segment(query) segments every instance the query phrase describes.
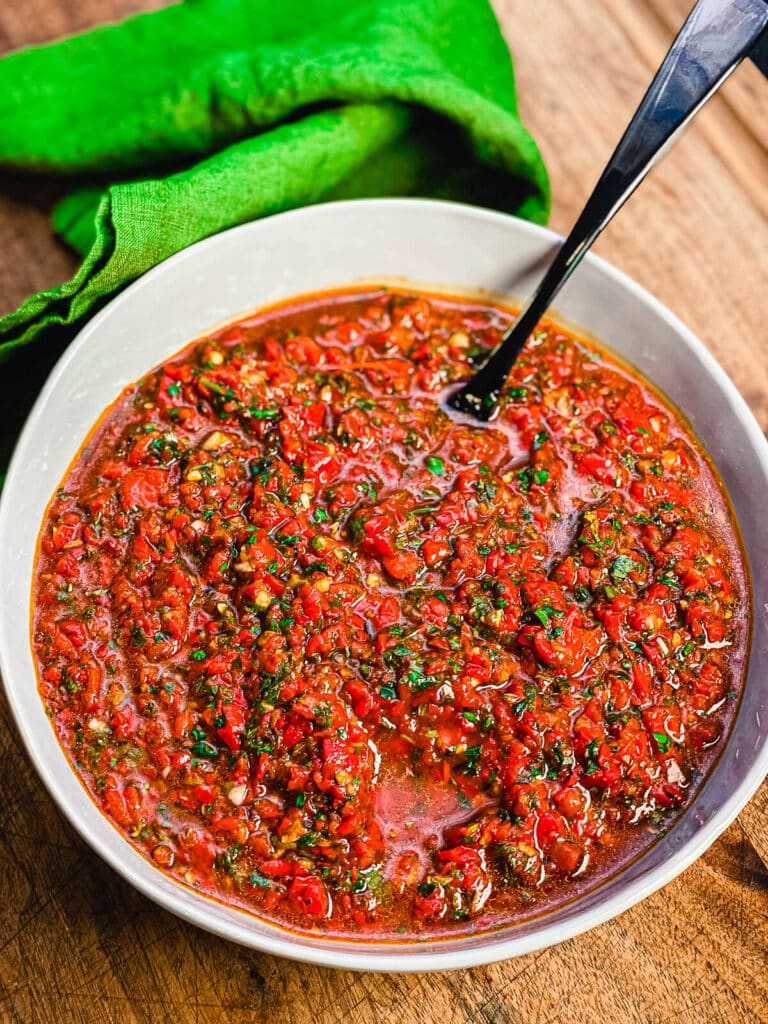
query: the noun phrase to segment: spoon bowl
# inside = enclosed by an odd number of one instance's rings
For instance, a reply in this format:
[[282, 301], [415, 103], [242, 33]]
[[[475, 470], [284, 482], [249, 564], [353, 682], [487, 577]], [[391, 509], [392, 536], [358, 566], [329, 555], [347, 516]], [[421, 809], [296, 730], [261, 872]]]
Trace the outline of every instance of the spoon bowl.
[[516, 323], [507, 332], [482, 368], [448, 400], [451, 407], [485, 423], [494, 418], [507, 376], [544, 312], [584, 257], [591, 245], [699, 110], [744, 59], [751, 54], [760, 67], [765, 56], [768, 4], [767, 0], [699, 0], [677, 36], [583, 210]]

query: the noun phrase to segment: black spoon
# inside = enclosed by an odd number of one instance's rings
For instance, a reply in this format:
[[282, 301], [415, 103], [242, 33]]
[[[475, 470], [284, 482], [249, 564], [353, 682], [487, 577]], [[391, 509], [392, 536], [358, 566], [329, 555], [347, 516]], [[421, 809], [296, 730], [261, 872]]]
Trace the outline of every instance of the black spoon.
[[579, 218], [525, 309], [475, 376], [447, 400], [450, 407], [486, 423], [494, 417], [503, 385], [523, 346], [557, 293], [573, 272], [591, 245], [686, 125], [754, 46], [755, 57], [765, 49], [768, 21], [768, 0], [698, 0], [670, 49]]

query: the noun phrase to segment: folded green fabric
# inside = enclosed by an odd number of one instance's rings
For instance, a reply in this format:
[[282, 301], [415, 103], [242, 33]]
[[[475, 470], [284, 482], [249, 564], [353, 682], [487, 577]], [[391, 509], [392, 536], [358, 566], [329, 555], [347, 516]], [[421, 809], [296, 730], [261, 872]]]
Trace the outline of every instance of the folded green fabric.
[[548, 212], [548, 183], [538, 149], [518, 118], [511, 61], [487, 0], [191, 0], [46, 46], [13, 53], [0, 60], [0, 167], [91, 178], [89, 187], [65, 199], [54, 213], [55, 228], [85, 256], [73, 280], [32, 297], [0, 321], [0, 357], [40, 336], [48, 326], [76, 324], [117, 289], [177, 250], [216, 231], [263, 215], [325, 199], [352, 195], [427, 194], [485, 202], [542, 222]]

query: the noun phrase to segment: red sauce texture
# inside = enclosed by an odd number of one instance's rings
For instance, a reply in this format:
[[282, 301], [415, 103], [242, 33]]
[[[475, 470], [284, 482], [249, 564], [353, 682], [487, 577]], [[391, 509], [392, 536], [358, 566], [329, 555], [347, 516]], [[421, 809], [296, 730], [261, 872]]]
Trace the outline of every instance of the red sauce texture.
[[644, 381], [601, 350], [550, 322], [532, 336], [505, 389], [499, 417], [487, 427], [447, 416], [440, 403], [469, 376], [514, 317], [503, 306], [381, 289], [307, 297], [214, 332], [125, 390], [101, 420], [50, 505], [41, 534], [33, 591], [33, 641], [40, 691], [58, 738], [92, 797], [117, 827], [159, 867], [199, 890], [300, 931], [424, 937], [497, 927], [566, 901], [637, 854], [686, 807], [722, 742], [742, 685], [750, 604], [740, 546], [723, 489], [683, 420]]

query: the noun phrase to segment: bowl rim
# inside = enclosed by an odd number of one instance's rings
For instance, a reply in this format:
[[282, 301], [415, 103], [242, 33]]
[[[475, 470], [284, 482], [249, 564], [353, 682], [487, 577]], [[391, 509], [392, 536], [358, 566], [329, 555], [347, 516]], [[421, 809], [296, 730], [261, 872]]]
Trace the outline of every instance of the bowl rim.
[[[768, 774], [768, 742], [762, 744], [742, 782], [728, 795], [711, 819], [665, 861], [664, 865], [637, 878], [623, 890], [594, 906], [576, 912], [565, 921], [546, 922], [528, 934], [515, 936], [514, 928], [499, 932], [498, 942], [489, 932], [477, 947], [430, 949], [429, 941], [379, 944], [370, 952], [370, 941], [331, 939], [322, 947], [305, 944], [303, 934], [274, 926], [274, 936], [248, 929], [245, 911], [242, 926], [205, 913], [212, 899], [172, 879], [171, 887], [160, 884], [169, 878], [139, 853], [144, 873], [126, 855], [98, 845], [98, 839], [68, 804], [60, 779], [38, 755], [38, 748], [59, 743], [53, 731], [43, 740], [28, 726], [23, 698], [23, 682], [17, 682], [13, 658], [7, 647], [5, 623], [0, 621], [0, 673], [16, 727], [34, 767], [56, 805], [83, 840], [124, 879], [146, 897], [177, 916], [209, 932], [252, 949], [319, 966], [365, 971], [420, 972], [473, 967], [536, 951], [582, 933], [617, 916], [668, 883], [699, 858], [736, 817]], [[57, 361], [31, 409], [14, 449], [0, 503], [0, 579], [4, 578], [5, 538], [12, 515], [12, 496], [23, 484], [25, 451], [48, 400], [72, 362], [80, 358], [92, 335], [121, 305], [135, 301], [147, 285], [227, 237], [251, 233], [257, 237], [262, 223], [328, 216], [331, 209], [352, 207], [361, 212], [395, 207], [440, 214], [446, 211], [469, 221], [488, 221], [553, 244], [562, 238], [549, 229], [500, 212], [444, 200], [385, 198], [348, 200], [314, 205], [280, 213], [214, 234], [167, 258], [130, 284], [85, 324]], [[692, 350], [732, 405], [761, 458], [762, 473], [768, 480], [768, 442], [742, 395], [709, 350], [679, 318], [636, 281], [604, 259], [590, 252], [585, 260], [614, 284], [634, 296], [654, 315], [665, 321]], [[125, 840], [124, 851], [137, 852]], [[464, 933], [455, 942], [472, 938]]]

